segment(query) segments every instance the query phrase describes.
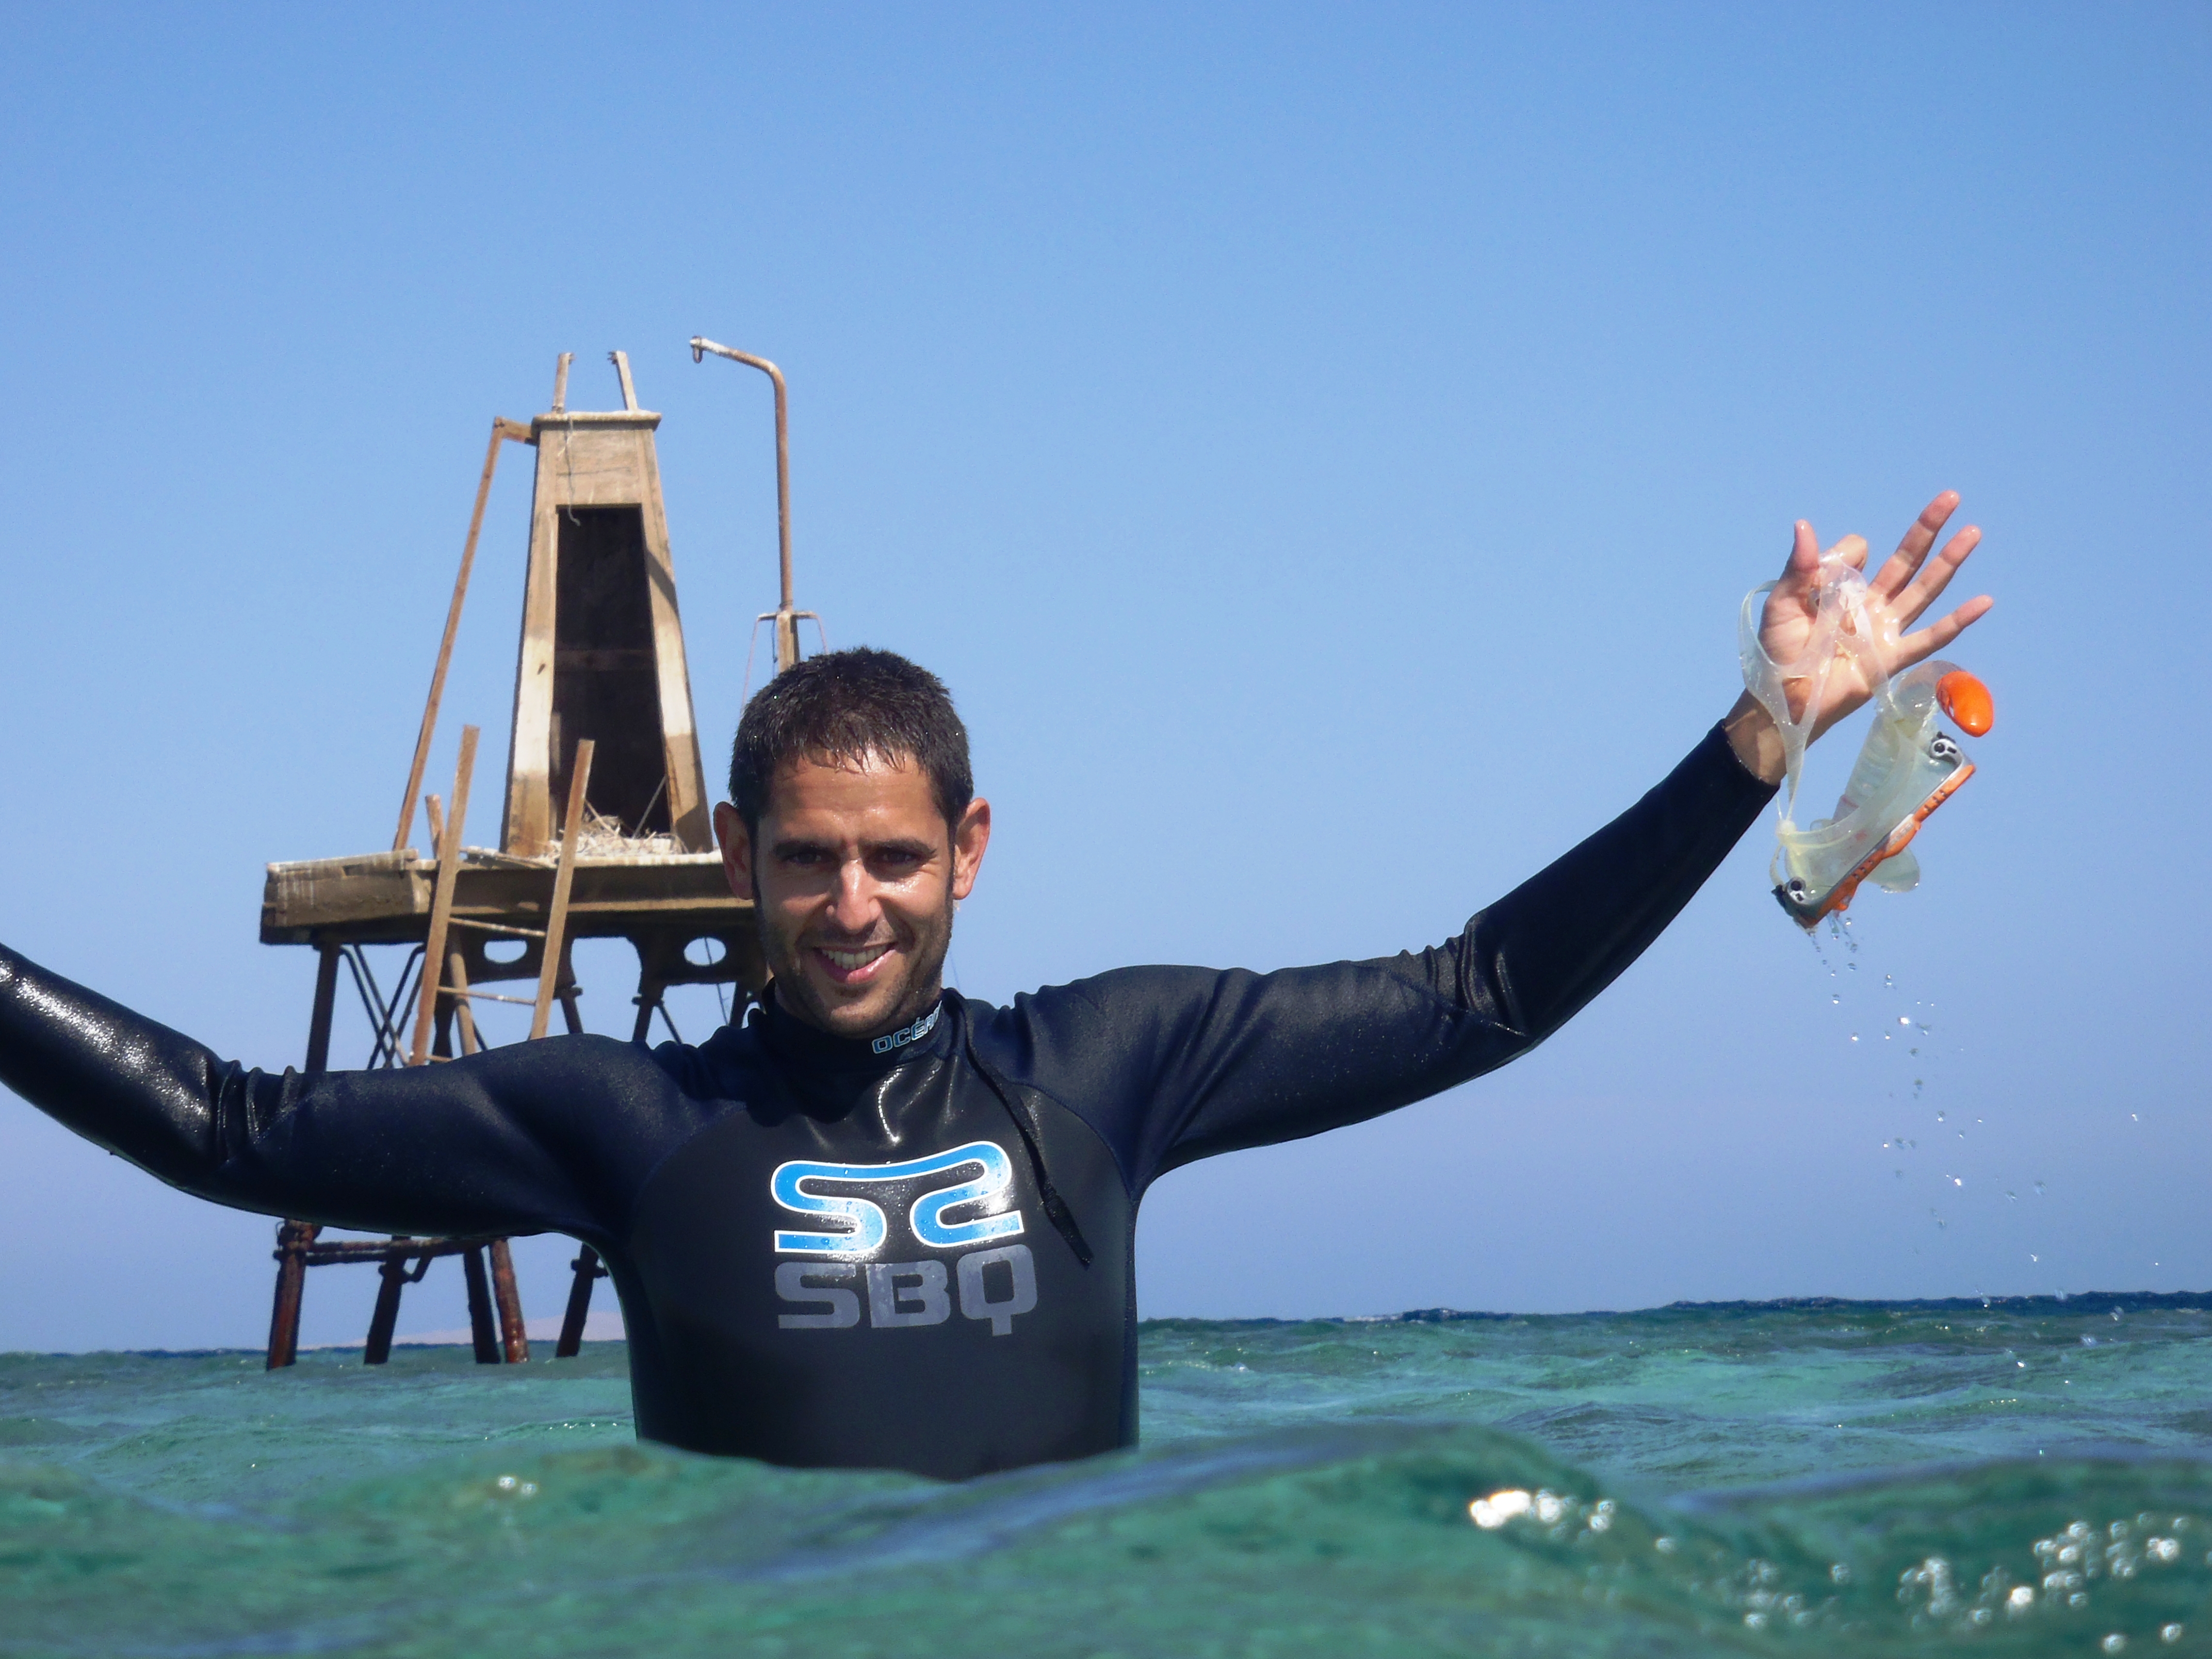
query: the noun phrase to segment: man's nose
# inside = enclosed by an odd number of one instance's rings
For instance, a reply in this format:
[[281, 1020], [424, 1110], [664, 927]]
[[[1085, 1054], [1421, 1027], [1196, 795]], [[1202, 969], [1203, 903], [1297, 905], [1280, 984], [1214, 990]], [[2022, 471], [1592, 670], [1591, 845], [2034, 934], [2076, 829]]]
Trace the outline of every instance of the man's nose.
[[830, 908], [830, 920], [842, 931], [858, 933], [872, 928], [879, 908], [873, 879], [862, 860], [855, 859], [843, 862], [839, 868]]

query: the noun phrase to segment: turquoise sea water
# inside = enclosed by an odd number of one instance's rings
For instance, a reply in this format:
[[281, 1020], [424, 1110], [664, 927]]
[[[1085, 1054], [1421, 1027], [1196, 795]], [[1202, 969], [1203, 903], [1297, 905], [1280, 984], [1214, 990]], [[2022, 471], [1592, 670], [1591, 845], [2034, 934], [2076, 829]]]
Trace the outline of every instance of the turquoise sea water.
[[1139, 1452], [948, 1486], [896, 1475], [792, 1472], [674, 1454], [631, 1440], [622, 1347], [599, 1344], [578, 1361], [477, 1368], [464, 1349], [401, 1349], [380, 1371], [336, 1351], [270, 1376], [253, 1353], [0, 1355], [0, 1651], [10, 1655], [1167, 1655], [2212, 1653], [2212, 1297], [2089, 1296], [1945, 1304], [1787, 1303], [1551, 1317], [1413, 1315], [1387, 1322], [1152, 1322], [1142, 1328], [1145, 1444]]

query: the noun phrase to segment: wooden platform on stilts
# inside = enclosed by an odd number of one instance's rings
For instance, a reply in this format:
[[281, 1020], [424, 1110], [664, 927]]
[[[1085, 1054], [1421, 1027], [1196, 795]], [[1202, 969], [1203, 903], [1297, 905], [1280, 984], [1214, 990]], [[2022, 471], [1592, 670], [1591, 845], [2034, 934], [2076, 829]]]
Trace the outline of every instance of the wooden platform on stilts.
[[[653, 440], [660, 416], [638, 408], [626, 356], [614, 352], [622, 409], [574, 412], [565, 408], [569, 356], [560, 357], [552, 408], [527, 424], [495, 419], [392, 843], [386, 852], [269, 865], [260, 923], [263, 943], [312, 946], [319, 958], [304, 1069], [327, 1070], [341, 973], [350, 975], [372, 1032], [368, 1066], [431, 1064], [483, 1046], [474, 1008], [485, 1000], [530, 1006], [532, 1040], [544, 1036], [556, 1005], [569, 1031], [583, 1030], [570, 951], [576, 939], [625, 939], [640, 967], [629, 1035], [642, 1041], [672, 986], [710, 983], [757, 992], [766, 981], [748, 904], [732, 896], [713, 843]], [[433, 853], [421, 855], [409, 842], [495, 465], [507, 441], [538, 450], [517, 679], [499, 848], [463, 845], [477, 729], [465, 728], [450, 806], [424, 797]], [[444, 1256], [462, 1260], [477, 1359], [490, 1364], [528, 1358], [520, 1299], [505, 1238], [323, 1239], [318, 1225], [289, 1219], [279, 1226], [269, 1366], [294, 1363], [307, 1269], [352, 1263], [378, 1266], [382, 1279], [363, 1357], [371, 1364], [387, 1358], [404, 1289]], [[791, 595], [784, 388], [773, 364], [695, 340], [695, 361], [705, 349], [769, 371], [775, 383], [782, 604], [775, 618], [779, 669], [797, 659], [797, 618]], [[576, 1258], [556, 1358], [575, 1353], [601, 1264], [587, 1244]], [[367, 953], [380, 946], [405, 951], [386, 985]], [[535, 981], [535, 996], [508, 997], [484, 987], [514, 979]]]

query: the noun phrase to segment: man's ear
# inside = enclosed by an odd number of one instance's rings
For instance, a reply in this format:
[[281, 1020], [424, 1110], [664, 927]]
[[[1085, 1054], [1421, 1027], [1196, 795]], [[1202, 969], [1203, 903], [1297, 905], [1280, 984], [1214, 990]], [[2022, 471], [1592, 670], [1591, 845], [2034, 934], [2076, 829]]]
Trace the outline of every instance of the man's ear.
[[974, 889], [991, 833], [991, 809], [987, 799], [973, 799], [952, 829], [951, 840], [953, 860], [952, 897], [957, 901], [964, 900]]
[[758, 893], [754, 874], [752, 838], [737, 809], [730, 803], [720, 803], [714, 810], [714, 826], [720, 850], [726, 881], [734, 896], [742, 901], [758, 902]]

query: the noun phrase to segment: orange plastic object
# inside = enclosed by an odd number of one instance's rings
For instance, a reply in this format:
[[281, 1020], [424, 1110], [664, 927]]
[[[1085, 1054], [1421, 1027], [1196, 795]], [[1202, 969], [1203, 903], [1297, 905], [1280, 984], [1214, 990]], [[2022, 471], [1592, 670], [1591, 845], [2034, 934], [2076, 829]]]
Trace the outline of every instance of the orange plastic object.
[[[1928, 799], [1893, 831], [1883, 845], [1863, 860], [1831, 893], [1812, 916], [1806, 917], [1793, 910], [1802, 927], [1810, 933], [1822, 917], [1847, 909], [1860, 885], [1878, 864], [1905, 849], [1915, 837], [1922, 823], [1975, 773], [1971, 762], [1960, 765]], [[1978, 680], [1961, 672], [1959, 677], [1969, 680], [1987, 703], [1988, 694]], [[1964, 726], [1964, 717], [1955, 715]]]
[[1954, 670], [1942, 676], [1935, 688], [1940, 706], [1969, 736], [1980, 737], [1990, 731], [1994, 720], [1993, 699], [1987, 687], [1978, 678], [1963, 670]]

